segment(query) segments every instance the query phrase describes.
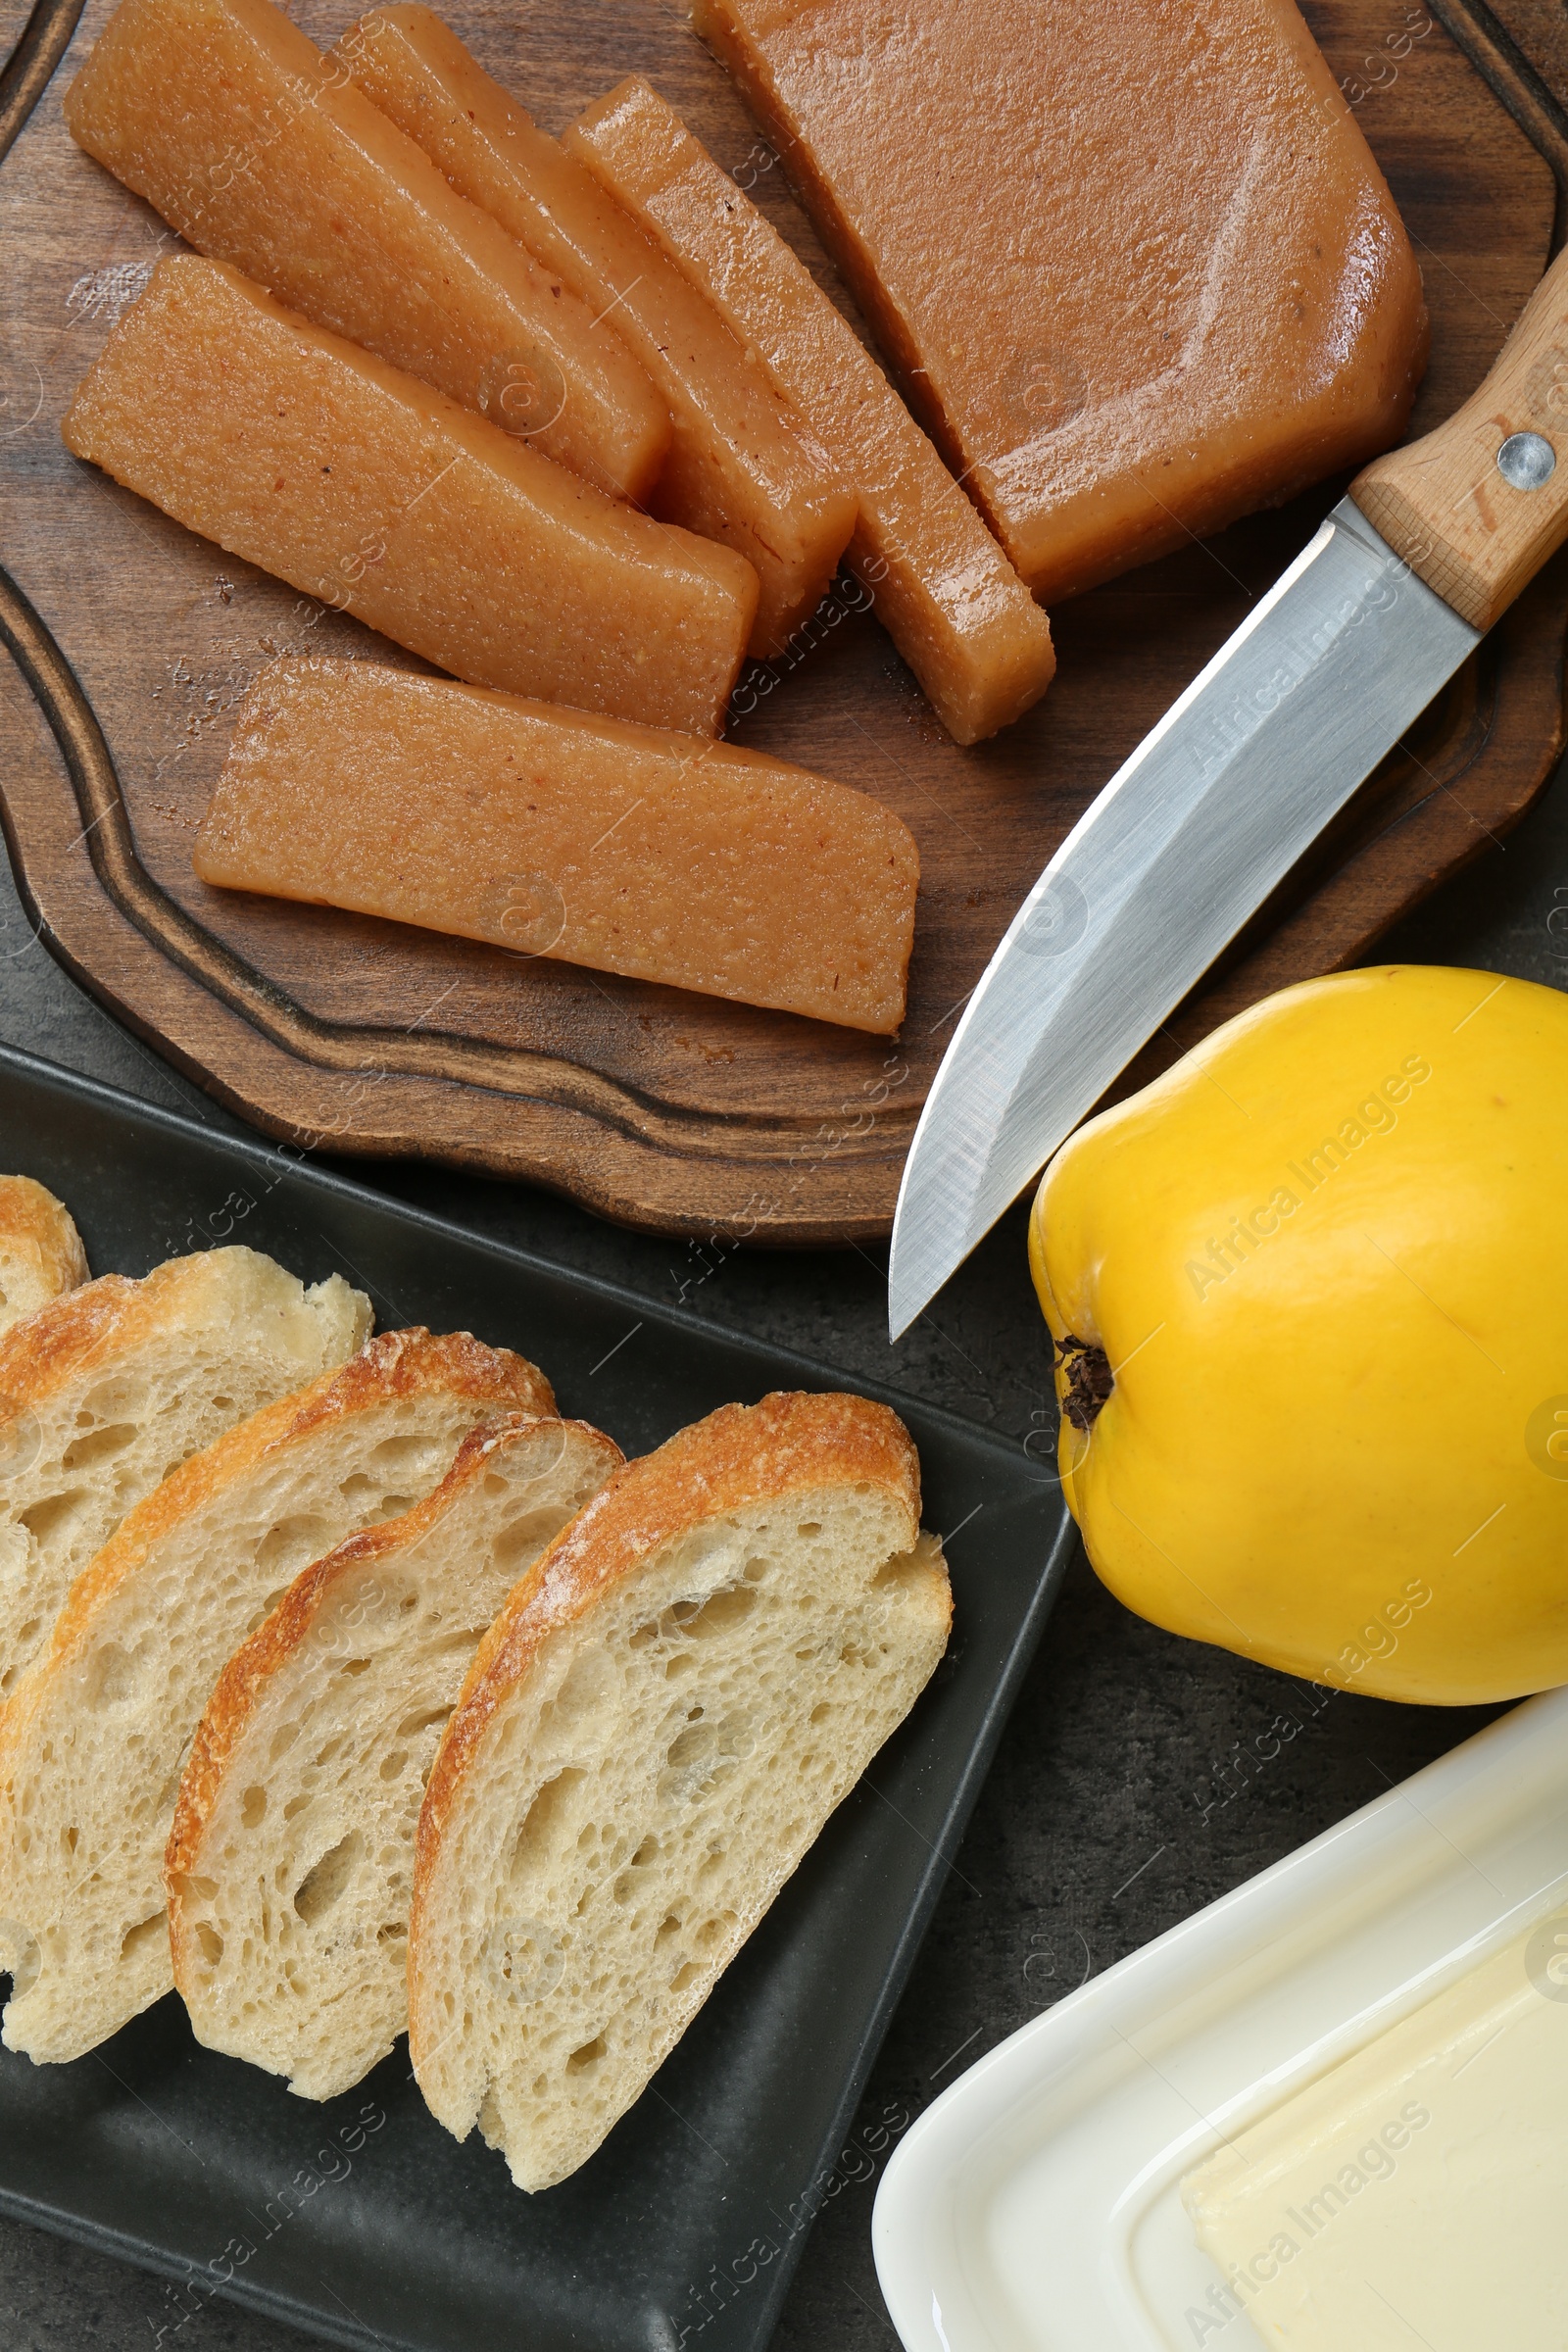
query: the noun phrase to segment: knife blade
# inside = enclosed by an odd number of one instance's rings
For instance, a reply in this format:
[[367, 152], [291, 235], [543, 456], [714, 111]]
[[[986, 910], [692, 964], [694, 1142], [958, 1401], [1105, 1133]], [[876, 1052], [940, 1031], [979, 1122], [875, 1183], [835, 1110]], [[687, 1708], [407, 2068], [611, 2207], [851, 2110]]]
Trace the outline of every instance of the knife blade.
[[889, 1337], [901, 1335], [1407, 728], [1568, 532], [1568, 465], [1558, 469], [1554, 441], [1568, 432], [1568, 252], [1544, 278], [1483, 386], [1445, 426], [1366, 467], [1301, 554], [1103, 789], [1061, 845], [1021, 906], [968, 1002], [935, 1078], [906, 1163], [895, 1214], [889, 1271]]
[[1063, 842], [1025, 900], [963, 1012], [925, 1104], [900, 1187], [890, 1263], [890, 1333], [896, 1338], [918, 1313], [1477, 644], [1481, 636], [1422, 583], [1346, 499], [1277, 584], [1111, 779]]

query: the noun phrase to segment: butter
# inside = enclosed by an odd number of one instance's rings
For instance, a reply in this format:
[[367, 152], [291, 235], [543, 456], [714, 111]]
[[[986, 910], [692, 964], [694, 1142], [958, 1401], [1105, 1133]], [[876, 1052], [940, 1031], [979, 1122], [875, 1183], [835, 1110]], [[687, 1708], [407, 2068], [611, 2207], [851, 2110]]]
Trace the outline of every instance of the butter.
[[1513, 1940], [1387, 2032], [1234, 2137], [1181, 2183], [1198, 2241], [1226, 2281], [1186, 2311], [1184, 2338], [1198, 2344], [1237, 2343], [1242, 2311], [1264, 2345], [1313, 2352], [1560, 2352], [1568, 2336], [1568, 1912], [1561, 1912]]

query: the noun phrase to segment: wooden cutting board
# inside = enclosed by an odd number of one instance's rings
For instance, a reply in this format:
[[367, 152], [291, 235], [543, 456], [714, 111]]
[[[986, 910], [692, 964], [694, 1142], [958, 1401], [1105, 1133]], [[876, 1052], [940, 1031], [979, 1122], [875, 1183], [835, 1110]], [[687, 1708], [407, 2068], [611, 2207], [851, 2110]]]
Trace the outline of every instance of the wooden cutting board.
[[[42, 937], [71, 971], [209, 1092], [277, 1138], [346, 1152], [416, 1153], [546, 1184], [641, 1228], [796, 1243], [850, 1242], [885, 1235], [913, 1124], [957, 1010], [1036, 873], [1090, 799], [1308, 536], [1342, 483], [1103, 587], [1054, 612], [1059, 676], [1039, 709], [995, 742], [965, 752], [950, 744], [858, 591], [828, 598], [796, 661], [749, 674], [737, 737], [876, 793], [917, 836], [923, 874], [908, 1017], [897, 1045], [335, 912], [209, 892], [192, 875], [189, 848], [249, 680], [276, 653], [387, 650], [360, 626], [233, 561], [65, 454], [57, 427], [76, 382], [169, 236], [155, 217], [69, 142], [60, 98], [111, 0], [42, 0], [29, 19], [5, 0], [15, 49], [0, 89], [0, 274], [8, 291], [0, 416], [1, 797], [10, 852]], [[1423, 262], [1434, 352], [1412, 429], [1426, 430], [1477, 384], [1547, 260], [1568, 154], [1564, 39], [1549, 0], [1441, 1], [1441, 21], [1416, 0], [1309, 0], [1306, 13], [1392, 185]], [[1560, 746], [1568, 564], [1558, 560], [1524, 599], [1137, 1067], [1140, 1079], [1223, 1018], [1282, 984], [1354, 962], [1396, 916], [1514, 823], [1544, 782]], [[843, 291], [728, 84], [669, 0], [455, 0], [447, 15], [483, 63], [553, 130], [628, 70], [646, 71], [840, 299]], [[296, 19], [323, 44], [357, 12], [346, 0], [299, 0]]]

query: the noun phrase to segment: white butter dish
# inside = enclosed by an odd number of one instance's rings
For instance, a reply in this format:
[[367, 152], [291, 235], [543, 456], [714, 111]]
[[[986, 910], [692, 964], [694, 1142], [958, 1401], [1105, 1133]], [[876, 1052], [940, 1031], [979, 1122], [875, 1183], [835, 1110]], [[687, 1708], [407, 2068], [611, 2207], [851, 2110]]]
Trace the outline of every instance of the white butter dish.
[[1404, 2016], [1568, 1895], [1568, 1690], [1530, 1700], [1369, 1806], [1065, 1998], [991, 2051], [924, 2113], [891, 2162], [877, 2199], [872, 2232], [882, 2291], [907, 2352], [1259, 2352], [1260, 2337], [1197, 2244], [1179, 2194], [1180, 2180], [1231, 2135]]

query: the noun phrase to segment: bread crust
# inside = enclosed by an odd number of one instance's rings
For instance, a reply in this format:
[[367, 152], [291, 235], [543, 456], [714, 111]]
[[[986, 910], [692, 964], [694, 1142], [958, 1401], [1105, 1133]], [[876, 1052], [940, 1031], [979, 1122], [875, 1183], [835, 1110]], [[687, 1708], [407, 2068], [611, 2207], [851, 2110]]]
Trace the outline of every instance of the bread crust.
[[[105, 1354], [123, 1324], [127, 1325], [138, 1293], [146, 1291], [171, 1270], [162, 1266], [140, 1282], [115, 1274], [100, 1277], [36, 1308], [0, 1336], [0, 1396], [11, 1401], [47, 1399], [98, 1354]], [[157, 1288], [156, 1307], [167, 1307], [173, 1283], [163, 1283]], [[143, 1332], [163, 1314], [144, 1314], [137, 1327]], [[190, 1262], [175, 1260], [173, 1268]]]
[[[354, 1534], [297, 1577], [278, 1605], [227, 1662], [209, 1700], [184, 1770], [166, 1855], [165, 1876], [171, 1898], [171, 1929], [176, 1984], [181, 1986], [182, 1945], [177, 1883], [192, 1870], [229, 1761], [251, 1719], [258, 1697], [271, 1676], [300, 1650], [335, 1587], [354, 1571], [382, 1556], [408, 1549], [444, 1516], [450, 1506], [453, 1485], [470, 1477], [493, 1450], [519, 1429], [550, 1415], [544, 1412], [499, 1407], [497, 1419], [467, 1434], [443, 1481], [406, 1513]], [[584, 1422], [564, 1425], [580, 1430], [619, 1454], [612, 1442]]]
[[42, 1185], [24, 1175], [0, 1176], [0, 1259], [8, 1255], [30, 1264], [49, 1296], [60, 1296], [88, 1282], [89, 1272], [85, 1252], [74, 1220], [62, 1202]]
[[554, 1394], [546, 1377], [527, 1359], [509, 1350], [495, 1349], [465, 1333], [433, 1336], [424, 1327], [412, 1327], [374, 1337], [348, 1363], [253, 1414], [169, 1475], [123, 1521], [73, 1586], [37, 1672], [52, 1672], [66, 1657], [109, 1592], [137, 1570], [164, 1536], [233, 1479], [254, 1469], [272, 1449], [294, 1443], [328, 1422], [363, 1411], [378, 1400], [392, 1401], [439, 1387], [495, 1402], [497, 1412], [514, 1410], [532, 1418], [554, 1413]]
[[[910, 1544], [919, 1531], [919, 1457], [906, 1428], [891, 1409], [851, 1394], [774, 1392], [753, 1406], [725, 1405], [618, 1471], [552, 1544], [512, 1594], [479, 1645], [437, 1752], [418, 1821], [410, 1928], [410, 1984], [415, 1981], [423, 1902], [446, 1827], [467, 1772], [480, 1759], [486, 1729], [502, 1699], [524, 1677], [550, 1635], [584, 1616], [610, 1586], [636, 1569], [650, 1550], [695, 1522], [793, 1492], [861, 1481], [893, 1491], [906, 1506]], [[411, 2037], [417, 2042], [418, 2019], [411, 2010]]]
[[219, 1261], [250, 1260], [263, 1280], [275, 1280], [282, 1271], [272, 1260], [240, 1245], [168, 1260], [138, 1280], [111, 1273], [88, 1282], [38, 1308], [0, 1335], [0, 1398], [42, 1403], [100, 1357], [127, 1352], [152, 1335], [169, 1332], [184, 1310], [212, 1286]]

